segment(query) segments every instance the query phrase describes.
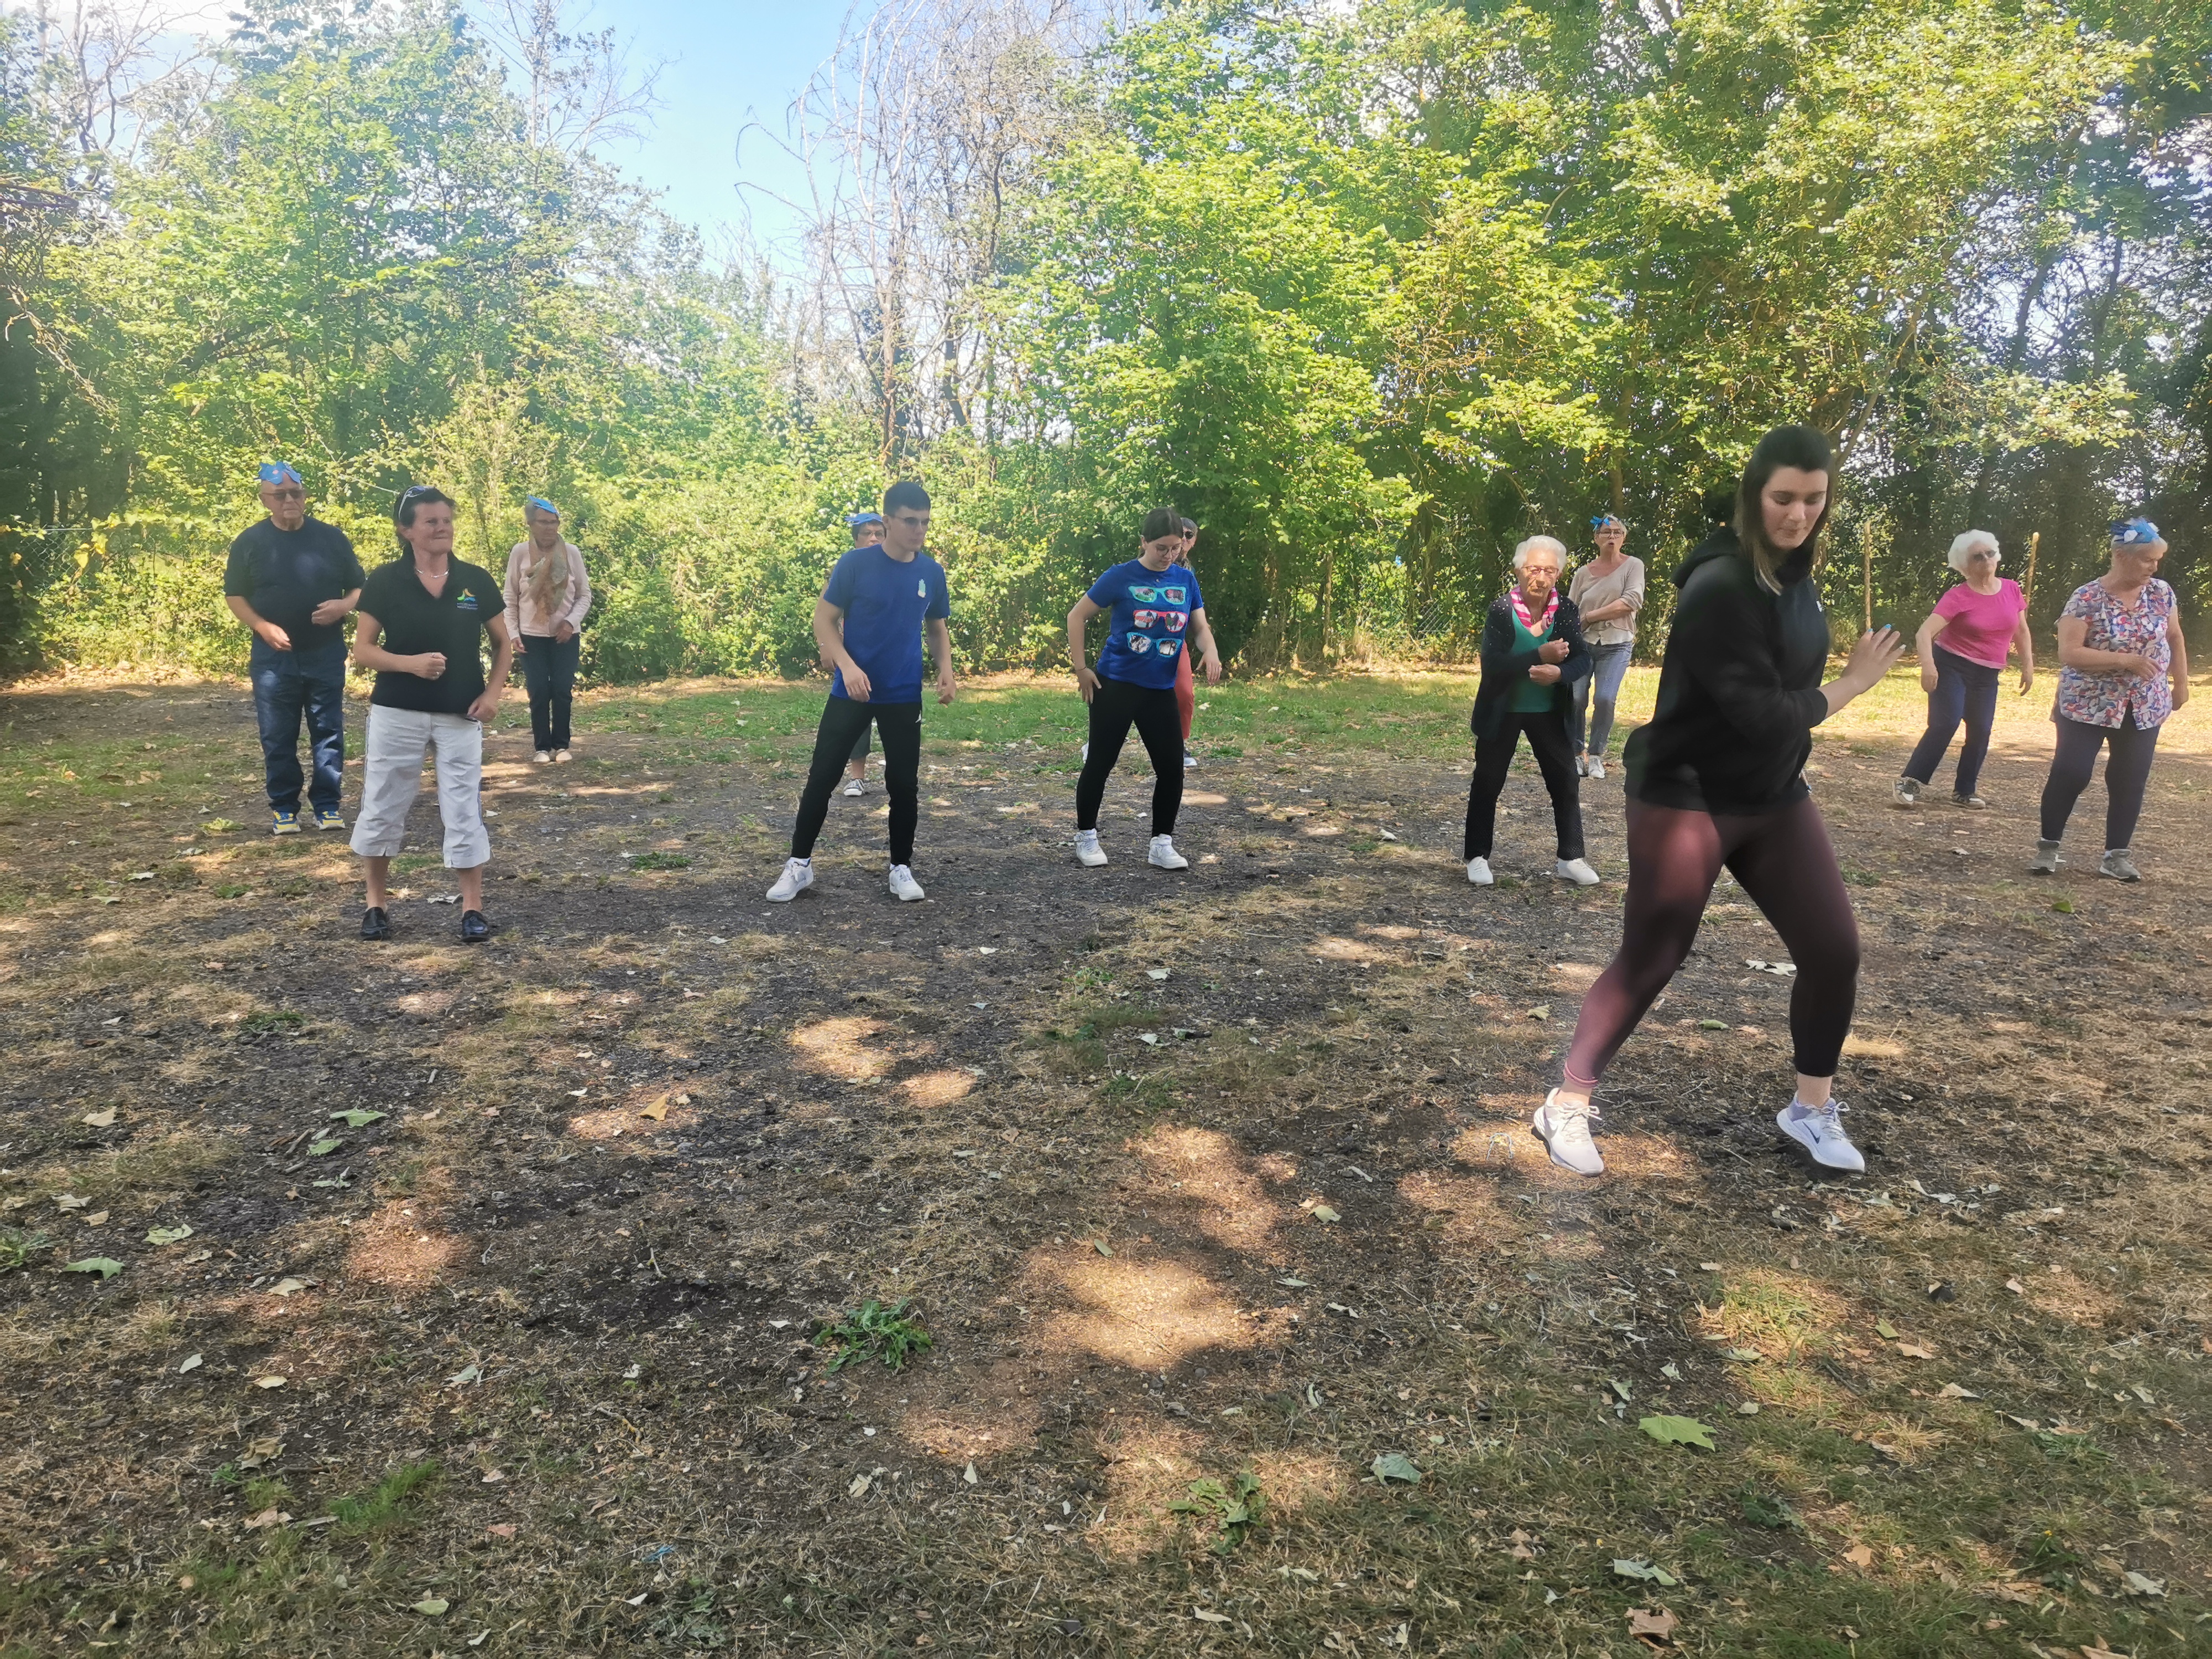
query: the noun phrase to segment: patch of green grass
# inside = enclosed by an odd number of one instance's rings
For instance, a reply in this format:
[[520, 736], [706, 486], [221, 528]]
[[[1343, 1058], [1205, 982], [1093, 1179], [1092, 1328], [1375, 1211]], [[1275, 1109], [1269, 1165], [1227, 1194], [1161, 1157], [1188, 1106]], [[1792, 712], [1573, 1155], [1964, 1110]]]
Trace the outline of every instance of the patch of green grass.
[[26, 1267], [33, 1256], [51, 1248], [52, 1241], [48, 1235], [41, 1231], [13, 1227], [0, 1227], [0, 1273]]
[[910, 1298], [902, 1297], [889, 1305], [872, 1298], [835, 1322], [825, 1322], [814, 1337], [817, 1345], [836, 1350], [828, 1369], [834, 1372], [852, 1363], [874, 1356], [892, 1370], [902, 1369], [914, 1357], [933, 1346], [932, 1338], [918, 1318], [909, 1316]]
[[306, 1017], [295, 1012], [288, 1010], [260, 1010], [249, 1014], [242, 1024], [247, 1030], [258, 1032], [292, 1032], [301, 1029], [307, 1023]]
[[413, 1519], [412, 1508], [426, 1498], [441, 1472], [439, 1460], [433, 1458], [393, 1468], [368, 1492], [337, 1498], [331, 1506], [341, 1534], [354, 1535], [389, 1529]]
[[629, 860], [630, 869], [645, 871], [678, 870], [689, 868], [694, 860], [690, 855], [655, 851], [637, 855]]

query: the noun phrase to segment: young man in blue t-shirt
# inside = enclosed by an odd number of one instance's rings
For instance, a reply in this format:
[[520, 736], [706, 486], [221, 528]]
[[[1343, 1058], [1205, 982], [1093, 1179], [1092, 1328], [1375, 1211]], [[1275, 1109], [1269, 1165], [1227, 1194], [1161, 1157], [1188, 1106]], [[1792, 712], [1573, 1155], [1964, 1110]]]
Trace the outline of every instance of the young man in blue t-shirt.
[[788, 902], [813, 883], [811, 853], [827, 813], [829, 799], [860, 734], [873, 722], [882, 744], [890, 809], [890, 892], [904, 902], [926, 896], [909, 869], [918, 814], [917, 780], [922, 715], [923, 631], [935, 662], [938, 702], [948, 705], [956, 696], [949, 636], [949, 602], [945, 570], [922, 550], [930, 520], [930, 498], [919, 483], [893, 484], [884, 495], [882, 544], [856, 546], [841, 556], [815, 609], [814, 632], [822, 657], [836, 672], [799, 808], [787, 865], [766, 896], [771, 902]]

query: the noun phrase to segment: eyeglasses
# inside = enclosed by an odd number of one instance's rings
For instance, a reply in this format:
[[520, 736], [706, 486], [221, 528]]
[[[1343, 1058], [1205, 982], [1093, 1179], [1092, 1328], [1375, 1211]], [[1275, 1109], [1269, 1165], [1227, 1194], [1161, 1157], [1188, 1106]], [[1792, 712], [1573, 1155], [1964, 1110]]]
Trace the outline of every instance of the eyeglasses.
[[276, 488], [267, 488], [266, 492], [271, 499], [279, 501], [292, 500], [304, 500], [304, 489], [298, 486]]
[[435, 487], [419, 484], [411, 484], [403, 490], [398, 499], [400, 504], [404, 505], [419, 497], [437, 493]]

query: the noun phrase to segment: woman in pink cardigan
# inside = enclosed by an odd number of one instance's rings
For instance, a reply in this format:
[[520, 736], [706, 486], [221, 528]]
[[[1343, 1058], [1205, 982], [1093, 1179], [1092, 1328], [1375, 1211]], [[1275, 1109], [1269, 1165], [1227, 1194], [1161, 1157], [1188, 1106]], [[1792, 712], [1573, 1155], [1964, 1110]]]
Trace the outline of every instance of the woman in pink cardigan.
[[532, 716], [534, 761], [567, 763], [572, 759], [570, 722], [573, 690], [580, 656], [580, 625], [590, 607], [592, 593], [580, 551], [562, 538], [560, 512], [547, 500], [532, 495], [526, 504], [526, 539], [515, 544], [508, 556], [503, 587], [507, 628], [522, 660]]

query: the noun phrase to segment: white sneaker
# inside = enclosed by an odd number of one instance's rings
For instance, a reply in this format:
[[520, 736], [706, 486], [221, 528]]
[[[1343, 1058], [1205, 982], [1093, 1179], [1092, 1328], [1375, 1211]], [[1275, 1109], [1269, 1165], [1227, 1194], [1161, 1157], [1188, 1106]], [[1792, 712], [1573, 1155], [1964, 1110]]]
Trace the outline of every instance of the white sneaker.
[[1601, 878], [1583, 858], [1555, 860], [1554, 872], [1555, 878], [1571, 882], [1579, 886], [1586, 886], [1597, 884]]
[[1156, 835], [1152, 838], [1148, 855], [1148, 862], [1155, 866], [1170, 871], [1178, 871], [1188, 868], [1188, 860], [1177, 852], [1169, 835]]
[[1467, 864], [1467, 873], [1468, 881], [1476, 886], [1486, 887], [1493, 884], [1495, 878], [1486, 859], [1477, 857], [1468, 860]]
[[1593, 1103], [1573, 1103], [1559, 1102], [1558, 1089], [1552, 1090], [1531, 1121], [1535, 1132], [1546, 1143], [1553, 1162], [1577, 1174], [1594, 1176], [1603, 1173], [1605, 1165], [1590, 1137], [1589, 1122], [1602, 1116]]
[[888, 880], [889, 890], [902, 902], [917, 902], [924, 899], [926, 896], [923, 889], [915, 879], [908, 866], [901, 864], [890, 866]]
[[1197, 763], [1193, 756], [1186, 752], [1183, 763], [1186, 771], [1197, 769]]
[[1086, 740], [1080, 747], [1080, 757], [1087, 763], [1090, 748], [1090, 745]]
[[1593, 757], [1589, 760], [1586, 775], [1595, 781], [1603, 781], [1606, 775], [1605, 769], [1601, 757]]
[[1856, 1173], [1865, 1171], [1865, 1158], [1853, 1145], [1839, 1121], [1839, 1115], [1849, 1109], [1832, 1099], [1824, 1108], [1807, 1108], [1794, 1101], [1776, 1115], [1778, 1127], [1809, 1151], [1815, 1162], [1826, 1168]]
[[550, 763], [553, 757], [550, 750], [539, 750], [534, 752], [532, 758], [535, 763]]
[[1893, 802], [1896, 806], [1909, 810], [1917, 808], [1923, 786], [1919, 781], [1908, 776], [1901, 776], [1893, 783]]
[[1095, 830], [1079, 831], [1075, 842], [1075, 855], [1079, 863], [1087, 867], [1098, 867], [1107, 866], [1109, 860], [1099, 842], [1098, 832]]
[[864, 780], [855, 778], [848, 780], [842, 789], [842, 793], [848, 798], [858, 798], [865, 794], [866, 784]]
[[782, 872], [765, 895], [769, 902], [787, 902], [813, 884], [814, 877], [811, 859], [789, 858]]
[[1576, 758], [1576, 771], [1577, 777], [1586, 777], [1589, 773], [1589, 761], [1586, 756], [1577, 755]]

